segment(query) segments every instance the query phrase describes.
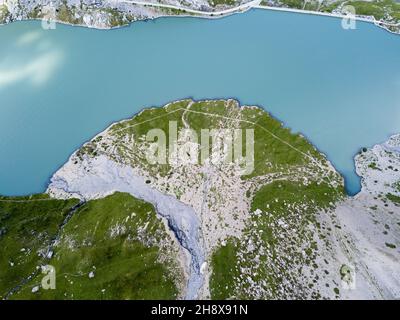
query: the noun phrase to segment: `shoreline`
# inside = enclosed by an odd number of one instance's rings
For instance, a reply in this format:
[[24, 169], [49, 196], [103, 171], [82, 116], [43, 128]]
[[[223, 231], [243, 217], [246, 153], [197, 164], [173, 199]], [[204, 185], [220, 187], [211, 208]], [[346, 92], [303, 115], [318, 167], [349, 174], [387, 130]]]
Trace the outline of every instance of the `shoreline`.
[[378, 27], [383, 29], [393, 34], [400, 35], [400, 29], [397, 33], [386, 28], [388, 27], [400, 27], [400, 21], [398, 24], [394, 24], [378, 21], [374, 17], [370, 16], [362, 16], [356, 15], [352, 17], [349, 15], [340, 14], [306, 10], [288, 8], [280, 7], [275, 7], [260, 5], [258, 5], [251, 8], [264, 10], [268, 10], [282, 12], [298, 13], [303, 14], [319, 16], [335, 18], [339, 19], [350, 18], [354, 19], [356, 21], [364, 22], [373, 24]]
[[[179, 98], [175, 100], [168, 101], [165, 105], [152, 105], [147, 107], [143, 107], [135, 113], [131, 114], [124, 118], [119, 120], [112, 120], [90, 138], [79, 145], [55, 171], [50, 174], [47, 180], [44, 184], [44, 188], [41, 192], [13, 195], [0, 194], [0, 197], [14, 198], [35, 196], [41, 194], [47, 194], [48, 187], [50, 186], [52, 177], [67, 163], [68, 163], [78, 150], [97, 137], [108, 130], [114, 125], [126, 122], [139, 115], [147, 110], [162, 108], [174, 103], [190, 100], [195, 102], [208, 101], [216, 101], [233, 100], [239, 102], [240, 108], [249, 107], [253, 107], [258, 108], [269, 114], [274, 119], [281, 123], [281, 125], [287, 128], [290, 128], [287, 123], [281, 120], [271, 112], [262, 106], [255, 103], [245, 104], [247, 103], [242, 103], [240, 99], [236, 97], [225, 97], [203, 98], [196, 99], [191, 96], [186, 96], [188, 97]], [[400, 133], [390, 133], [384, 141], [377, 141], [368, 146], [359, 146], [358, 151], [355, 151], [351, 157], [353, 164], [353, 173], [358, 177], [359, 183], [359, 187], [357, 192], [353, 194], [349, 193], [346, 187], [346, 178], [344, 174], [338, 170], [336, 166], [328, 156], [326, 152], [317, 147], [311, 139], [307, 135], [302, 132], [297, 132], [302, 136], [313, 145], [313, 146], [339, 174], [342, 178], [346, 196], [350, 198], [356, 198], [362, 190], [362, 177], [357, 172], [356, 163], [356, 159], [360, 152], [364, 148], [372, 148], [377, 145], [383, 144], [383, 143], [400, 134]], [[34, 201], [38, 201], [38, 199], [34, 199]], [[0, 200], [1, 201], [9, 201], [7, 200]], [[27, 200], [22, 200], [23, 202]]]
[[[233, 100], [238, 102], [241, 108], [253, 107], [261, 109], [277, 121], [284, 127], [291, 129], [286, 122], [281, 120], [265, 108], [257, 104], [251, 104], [241, 103], [240, 99], [236, 97], [227, 97], [204, 98], [196, 99], [190, 96], [168, 101], [165, 105], [152, 105], [148, 107], [143, 107], [136, 112], [120, 120], [112, 120], [90, 138], [79, 145], [67, 158], [60, 167], [58, 167], [55, 171], [51, 173], [44, 185], [44, 189], [42, 192], [16, 195], [8, 195], [0, 194], [0, 196], [7, 197], [24, 197], [33, 196], [39, 194], [47, 194], [48, 189], [51, 184], [51, 180], [57, 172], [67, 164], [73, 158], [77, 151], [96, 138], [101, 135], [115, 125], [123, 123], [136, 117], [147, 110], [163, 108], [175, 103], [190, 100], [194, 102], [217, 101]], [[346, 191], [346, 196], [353, 198], [357, 196], [362, 191], [361, 176], [358, 175], [356, 168], [356, 158], [360, 151], [364, 146], [360, 146], [358, 150], [352, 155], [353, 165], [353, 171], [359, 179], [359, 187], [357, 192], [353, 194], [349, 193], [346, 187], [346, 178], [344, 174], [338, 170], [336, 166], [328, 156], [326, 152], [317, 147], [311, 139], [307, 135], [302, 132], [297, 132], [302, 136], [313, 146], [339, 174], [343, 180], [343, 186]], [[371, 148], [382, 142], [376, 142], [366, 148]], [[399, 133], [389, 134], [387, 140]]]
[[[340, 15], [336, 15], [318, 12], [285, 8], [281, 8], [258, 5], [259, 6], [249, 7], [244, 11], [232, 12], [226, 15], [220, 16], [204, 16], [188, 15], [162, 16], [152, 19], [133, 21], [136, 22], [152, 22], [159, 18], [176, 17], [185, 17], [198, 18], [217, 19], [223, 18], [238, 13], [244, 13], [251, 9], [256, 9], [277, 11], [307, 14], [327, 16], [327, 17], [340, 18]], [[51, 173], [41, 187], [43, 193], [45, 192], [50, 182], [52, 175], [68, 160], [68, 156], [65, 161], [61, 163], [57, 170]], [[236, 97], [223, 97], [218, 96], [216, 97], [197, 100], [218, 100], [233, 99], [240, 102], [242, 104], [240, 99]], [[359, 149], [355, 150], [351, 157], [353, 166], [352, 167], [352, 171], [359, 178], [358, 174], [356, 172], [354, 164], [354, 158], [363, 146], [359, 146]], [[322, 152], [312, 141], [308, 136], [303, 133], [300, 133], [307, 138], [307, 140], [313, 143], [314, 147], [327, 158], [330, 163], [331, 161], [328, 157], [326, 152]], [[106, 28], [98, 30], [112, 30], [130, 26], [134, 22], [132, 22], [122, 26], [115, 27], [108, 29]], [[61, 22], [60, 23], [73, 26], [96, 29], [98, 28], [84, 26]], [[9, 195], [10, 197], [17, 196], [35, 195], [41, 192], [36, 193]], [[375, 23], [376, 21], [364, 18], [360, 18], [360, 21], [364, 22]], [[181, 100], [189, 99], [196, 100], [190, 96], [182, 99], [175, 100], [168, 102], [170, 103]], [[107, 125], [105, 129], [115, 123], [117, 123], [121, 120], [116, 119]], [[354, 194], [347, 194], [350, 196], [355, 196], [360, 192], [361, 186], [359, 185], [358, 191]], [[268, 111], [272, 116], [287, 126], [287, 123], [280, 120]], [[81, 148], [86, 142], [77, 145], [77, 149]], [[143, 107], [138, 113], [139, 114], [144, 110], [148, 109], [147, 107]], [[133, 115], [129, 114], [128, 117], [132, 117], [136, 115], [136, 112]], [[153, 106], [152, 107], [158, 108], [161, 106]], [[34, 19], [35, 20], [39, 21], [42, 19]], [[29, 19], [23, 21], [28, 21], [33, 19]], [[342, 176], [344, 178], [343, 174], [339, 172]], [[266, 111], [263, 107], [264, 112]], [[379, 27], [383, 26], [378, 25]]]
[[[158, 16], [135, 20], [116, 26], [109, 26], [105, 27], [101, 26], [82, 24], [76, 24], [56, 19], [51, 20], [57, 23], [67, 25], [99, 30], [112, 30], [127, 27], [137, 22], [141, 22], [152, 21], [161, 18], [172, 17], [181, 18], [179, 17], [185, 18], [189, 17], [193, 18], [212, 19], [219, 19], [236, 14], [245, 13], [252, 9], [266, 10], [280, 12], [285, 12], [318, 16], [335, 18], [340, 19], [347, 19], [351, 18], [357, 21], [369, 23], [374, 25], [392, 34], [400, 35], [400, 23], [395, 24], [376, 20], [373, 16], [354, 15], [356, 16], [341, 14], [307, 10], [282, 7], [276, 7], [263, 5], [261, 4], [262, 0], [257, 0], [251, 1], [237, 7], [232, 8], [219, 11], [203, 11], [172, 5], [153, 3], [149, 3], [142, 1], [132, 1], [124, 0], [123, 3], [135, 4], [144, 7], [162, 8], [177, 10], [183, 12], [183, 14], [164, 14], [162, 13]], [[20, 21], [46, 21], [42, 18], [29, 18], [27, 19], [15, 20], [5, 23], [0, 23], [1, 26]], [[389, 27], [399, 28], [397, 32], [389, 29]]]

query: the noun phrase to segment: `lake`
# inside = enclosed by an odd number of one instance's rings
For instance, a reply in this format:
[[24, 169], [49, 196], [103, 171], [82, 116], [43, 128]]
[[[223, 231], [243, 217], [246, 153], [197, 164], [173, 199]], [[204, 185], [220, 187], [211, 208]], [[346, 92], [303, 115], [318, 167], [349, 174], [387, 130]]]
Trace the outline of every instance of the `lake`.
[[170, 101], [191, 97], [196, 99], [237, 98], [242, 104], [261, 105], [295, 132], [302, 132], [321, 152], [325, 153], [345, 179], [348, 192], [353, 195], [360, 189], [360, 181], [354, 170], [353, 157], [361, 147], [368, 146], [384, 141], [392, 134], [400, 132], [400, 38], [370, 24], [358, 22], [356, 30], [343, 30], [340, 19], [292, 13], [266, 11], [259, 9], [221, 19], [210, 20], [195, 18], [163, 18], [152, 21], [135, 23], [128, 27], [107, 31], [60, 25], [54, 30], [43, 30], [39, 21], [20, 22], [0, 27], [0, 195], [22, 195], [44, 191], [52, 174], [68, 159], [69, 155], [83, 143], [115, 121], [132, 116], [144, 107], [161, 106]]

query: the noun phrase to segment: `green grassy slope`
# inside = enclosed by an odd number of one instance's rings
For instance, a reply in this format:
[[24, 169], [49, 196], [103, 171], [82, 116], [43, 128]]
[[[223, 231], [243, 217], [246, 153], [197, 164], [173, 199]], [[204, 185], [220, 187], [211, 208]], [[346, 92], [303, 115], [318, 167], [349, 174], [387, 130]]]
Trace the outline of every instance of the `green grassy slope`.
[[[308, 268], [312, 272], [317, 270], [320, 266], [315, 262], [318, 254], [317, 243], [314, 238], [315, 233], [323, 237], [321, 228], [316, 218], [319, 211], [333, 208], [332, 204], [341, 196], [341, 191], [328, 185], [312, 183], [306, 186], [296, 182], [286, 181], [276, 181], [262, 187], [255, 195], [252, 202], [252, 213], [258, 210], [258, 214], [253, 214], [241, 239], [230, 239], [225, 246], [220, 246], [212, 255], [213, 272], [210, 282], [211, 294], [213, 299], [226, 299], [231, 298], [250, 299], [303, 298], [308, 297], [321, 298], [319, 292], [313, 290], [314, 284], [319, 278], [309, 279], [304, 278], [304, 269]], [[310, 225], [316, 226], [313, 230], [308, 229]]]
[[[346, 1], [342, 0], [332, 1], [321, 1], [323, 2], [304, 0], [279, 0], [275, 2], [274, 6], [290, 8], [304, 10], [320, 12], [332, 13], [332, 12], [344, 14], [349, 10], [345, 9], [349, 6], [353, 7], [356, 15], [359, 16], [369, 16], [374, 18], [379, 21], [383, 21], [392, 24], [400, 24], [400, 4], [394, 0], [364, 0]], [[388, 26], [388, 29], [395, 32], [399, 33], [399, 27]], [[266, 1], [264, 1], [260, 4], [267, 6], [272, 5]]]
[[[181, 272], [177, 266], [170, 238], [165, 231], [163, 223], [157, 218], [153, 207], [149, 204], [134, 198], [127, 194], [117, 193], [102, 199], [90, 201], [78, 209], [62, 230], [58, 243], [54, 248], [54, 253], [51, 259], [44, 263], [55, 267], [56, 285], [56, 290], [40, 288], [37, 292], [32, 292], [33, 287], [39, 286], [45, 274], [39, 273], [10, 298], [17, 299], [172, 299], [177, 297], [179, 293], [176, 284], [181, 276]], [[19, 206], [14, 204], [14, 211], [19, 212]], [[18, 239], [14, 239], [15, 244], [19, 244]], [[43, 228], [49, 227], [45, 222]], [[167, 262], [168, 268], [162, 262]], [[167, 253], [167, 248], [172, 251]]]
[[[169, 121], [176, 121], [179, 130], [186, 127], [193, 129], [200, 138], [201, 129], [254, 129], [255, 155], [254, 171], [249, 175], [241, 176], [223, 165], [215, 166], [212, 175], [225, 177], [217, 188], [211, 186], [209, 193], [217, 196], [208, 203], [217, 215], [222, 213], [223, 197], [236, 188], [243, 188], [246, 198], [245, 211], [250, 205], [250, 213], [244, 212], [245, 228], [240, 238], [232, 238], [225, 244], [216, 241], [211, 261], [212, 271], [210, 289], [212, 298], [284, 298], [282, 291], [289, 297], [319, 297], [312, 287], [312, 274], [305, 279], [295, 266], [304, 265], [311, 274], [319, 266], [315, 263], [318, 249], [314, 236], [320, 233], [316, 217], [322, 211], [328, 212], [334, 203], [344, 196], [343, 181], [321, 153], [300, 134], [295, 134], [262, 109], [257, 107], [240, 107], [237, 101], [231, 100], [201, 101], [185, 100], [171, 103], [162, 108], [147, 109], [130, 119], [114, 124], [82, 147], [73, 159], [75, 166], [84, 158], [103, 155], [118, 162], [142, 169], [149, 184], [163, 192], [173, 194], [178, 198], [188, 190], [205, 201], [210, 198], [203, 197], [204, 173], [198, 169], [200, 163], [173, 169], [171, 164], [150, 164], [146, 159], [145, 152], [147, 148], [145, 137], [149, 130], [159, 128], [169, 135]], [[177, 265], [177, 257], [170, 237], [151, 206], [124, 194], [117, 193], [106, 198], [88, 202], [79, 208], [62, 230], [59, 242], [49, 263], [57, 269], [57, 290], [42, 290], [32, 293], [32, 289], [39, 285], [43, 275], [39, 274], [13, 297], [18, 298], [130, 299], [145, 298], [175, 298], [181, 296], [182, 271]], [[157, 186], [160, 176], [167, 179]], [[224, 213], [234, 216], [237, 212]], [[240, 210], [232, 206], [232, 211]]]
[[[306, 280], [301, 274], [303, 270], [295, 270], [296, 265], [306, 265], [311, 271], [319, 267], [315, 265], [317, 246], [309, 225], [316, 225], [316, 215], [321, 211], [329, 211], [332, 204], [342, 198], [344, 194], [342, 178], [330, 166], [326, 158], [300, 134], [295, 134], [276, 119], [259, 107], [240, 107], [237, 101], [230, 100], [195, 101], [186, 100], [172, 103], [163, 108], [148, 109], [133, 118], [114, 125], [83, 148], [81, 155], [95, 156], [102, 153], [131, 165], [143, 168], [153, 176], [150, 180], [157, 179], [157, 175], [168, 176], [177, 173], [168, 165], [150, 165], [145, 159], [143, 143], [144, 137], [150, 129], [159, 128], [165, 132], [168, 140], [168, 121], [177, 121], [178, 131], [186, 126], [196, 131], [199, 138], [201, 129], [254, 129], [255, 146], [254, 170], [251, 174], [235, 178], [249, 182], [251, 186], [247, 193], [248, 198], [251, 203], [251, 211], [261, 211], [259, 215], [253, 215], [247, 222], [247, 226], [243, 237], [239, 239], [232, 238], [226, 246], [221, 245], [215, 250], [212, 260], [211, 294], [213, 298], [268, 298], [283, 297], [280, 292], [285, 291], [288, 297], [319, 296], [318, 292], [313, 291], [309, 276]], [[195, 184], [201, 185], [202, 177], [190, 173], [184, 180], [189, 179]], [[106, 142], [111, 140], [116, 148], [110, 151]], [[281, 228], [280, 224], [289, 225], [287, 229]], [[303, 257], [303, 250], [307, 253], [307, 257]], [[280, 237], [285, 234], [284, 242]], [[218, 170], [224, 170], [223, 166]]]
[[[289, 128], [283, 127], [281, 123], [261, 108], [240, 108], [237, 102], [232, 100], [195, 101], [185, 100], [174, 102], [162, 108], [145, 109], [139, 114], [130, 119], [114, 124], [110, 128], [82, 147], [77, 154], [80, 159], [85, 154], [93, 157], [103, 153], [110, 157], [134, 166], [140, 166], [152, 174], [166, 176], [170, 173], [171, 168], [169, 164], [161, 165], [150, 165], [146, 159], [142, 142], [148, 131], [155, 128], [165, 131], [168, 145], [169, 129], [168, 125], [169, 121], [176, 121], [178, 131], [184, 128], [183, 118], [197, 134], [200, 141], [201, 129], [254, 129], [255, 141], [255, 172], [242, 178], [247, 179], [275, 172], [287, 172], [288, 169], [302, 166], [321, 173], [321, 178], [326, 172], [327, 161], [301, 134], [293, 134]], [[333, 180], [337, 179], [337, 174], [333, 173], [329, 178]], [[110, 152], [110, 139], [115, 148]], [[246, 151], [243, 144], [243, 155]], [[185, 110], [189, 105], [189, 109]]]
[[77, 204], [78, 200], [68, 200], [68, 201], [49, 199], [46, 195], [37, 195], [33, 197], [26, 197], [10, 198], [0, 197], [0, 298], [4, 298], [9, 291], [22, 283], [30, 275], [38, 271], [35, 267], [46, 261], [45, 256], [50, 245], [57, 235], [61, 225], [73, 206]]

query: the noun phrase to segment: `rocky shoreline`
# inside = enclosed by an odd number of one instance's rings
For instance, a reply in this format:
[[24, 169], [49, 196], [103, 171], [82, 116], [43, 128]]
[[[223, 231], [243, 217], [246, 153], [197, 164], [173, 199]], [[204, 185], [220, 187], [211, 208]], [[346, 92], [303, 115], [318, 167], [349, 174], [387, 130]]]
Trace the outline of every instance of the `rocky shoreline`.
[[[226, 172], [204, 167], [200, 171], [194, 165], [187, 168], [177, 168], [166, 177], [158, 176], [154, 178], [144, 163], [137, 165], [136, 156], [143, 151], [135, 144], [143, 139], [139, 136], [131, 137], [122, 133], [130, 128], [131, 120], [124, 120], [109, 127], [72, 155], [68, 162], [53, 175], [47, 193], [56, 199], [77, 198], [88, 200], [101, 198], [118, 191], [127, 192], [154, 205], [158, 214], [165, 220], [189, 258], [179, 263], [187, 265], [188, 286], [185, 297], [189, 299], [210, 297], [209, 281], [212, 276], [211, 257], [216, 248], [225, 246], [227, 241], [234, 235], [243, 242], [241, 231], [254, 215], [266, 215], [262, 210], [250, 211], [250, 204], [243, 190], [252, 190], [281, 181], [293, 179], [298, 173], [293, 172], [291, 178], [274, 174], [261, 177], [247, 182]], [[314, 264], [329, 260], [328, 276], [318, 272], [321, 284], [317, 288], [321, 296], [338, 298], [339, 294], [332, 296], [332, 289], [322, 285], [322, 279], [338, 283], [336, 272], [344, 266], [352, 266], [357, 274], [357, 289], [340, 292], [340, 298], [361, 298], [398, 297], [400, 286], [400, 275], [396, 267], [400, 259], [398, 238], [400, 213], [399, 204], [387, 198], [389, 194], [400, 200], [400, 135], [395, 135], [385, 143], [369, 149], [365, 148], [355, 158], [357, 172], [362, 178], [362, 191], [354, 197], [344, 197], [327, 210], [321, 210], [317, 217], [317, 223], [334, 232], [322, 231], [321, 238], [316, 240], [319, 249]], [[275, 237], [279, 237], [279, 227], [289, 228], [286, 221], [279, 219]], [[121, 155], [113, 141], [117, 141], [128, 148]], [[172, 103], [165, 108], [173, 114], [180, 110]], [[307, 170], [302, 169], [299, 178], [307, 181]], [[186, 113], [182, 112], [182, 123], [188, 125]], [[238, 217], [232, 220], [230, 216], [232, 209]], [[209, 196], [219, 199], [217, 203], [210, 202]], [[177, 103], [188, 104], [186, 110], [190, 110], [190, 102], [182, 101]], [[203, 181], [197, 181], [197, 174], [204, 177]], [[305, 210], [302, 204], [293, 210]], [[229, 210], [231, 195], [234, 206]], [[205, 101], [201, 103], [213, 105], [213, 101]], [[312, 276], [311, 270], [305, 273], [306, 277]], [[203, 203], [208, 203], [208, 208], [204, 208]], [[255, 112], [257, 109], [243, 108]], [[329, 241], [329, 246], [325, 242], [325, 236]], [[227, 100], [227, 106], [234, 101]], [[139, 114], [145, 116], [146, 110]], [[173, 194], [179, 190], [178, 196]]]
[[[23, 20], [39, 20], [43, 21], [44, 28], [52, 28], [51, 22], [56, 22], [71, 25], [100, 29], [110, 29], [125, 26], [135, 21], [152, 20], [160, 17], [175, 16], [193, 16], [205, 18], [220, 18], [235, 13], [241, 13], [252, 8], [317, 15], [339, 18], [348, 18], [340, 6], [331, 12], [292, 8], [277, 2], [254, 0], [250, 1], [246, 0], [229, 2], [216, 5], [206, 0], [192, 0], [183, 2], [166, 0], [167, 1], [131, 1], [127, 0], [121, 1], [61, 0], [51, 1], [31, 2], [24, 0], [0, 0], [0, 25]], [[371, 23], [392, 33], [400, 34], [400, 22], [395, 23], [391, 20], [387, 21], [383, 19], [378, 20], [371, 16], [356, 13], [355, 20]]]

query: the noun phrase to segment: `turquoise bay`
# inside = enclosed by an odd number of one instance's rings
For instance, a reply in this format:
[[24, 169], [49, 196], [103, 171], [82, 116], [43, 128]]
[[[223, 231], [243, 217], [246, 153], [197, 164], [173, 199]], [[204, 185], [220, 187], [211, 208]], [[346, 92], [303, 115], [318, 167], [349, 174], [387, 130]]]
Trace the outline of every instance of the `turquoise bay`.
[[357, 23], [357, 30], [343, 30], [339, 19], [288, 13], [253, 10], [247, 13], [216, 20], [189, 18], [164, 18], [153, 21], [135, 23], [128, 27], [110, 31], [103, 31], [60, 25], [54, 30], [42, 30], [40, 22], [22, 22], [0, 27], [0, 195], [21, 195], [44, 191], [52, 173], [58, 169], [79, 146], [113, 122], [131, 116], [144, 107], [160, 106], [170, 101], [190, 97], [197, 99], [235, 97], [243, 104], [261, 105], [294, 131], [301, 132], [326, 155], [345, 178], [348, 192], [354, 195], [359, 189], [359, 180], [354, 170], [353, 157], [360, 148], [384, 141], [392, 134], [400, 132], [400, 37], [366, 23]]

